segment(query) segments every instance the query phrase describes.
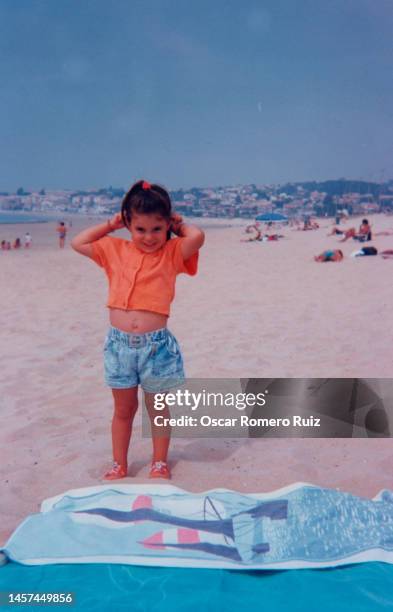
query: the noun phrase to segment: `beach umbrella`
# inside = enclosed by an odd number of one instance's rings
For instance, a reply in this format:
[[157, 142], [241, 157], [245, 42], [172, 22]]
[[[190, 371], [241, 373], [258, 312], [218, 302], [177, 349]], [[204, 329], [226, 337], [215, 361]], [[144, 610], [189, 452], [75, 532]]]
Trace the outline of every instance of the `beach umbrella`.
[[257, 221], [270, 222], [287, 222], [288, 218], [284, 215], [280, 213], [275, 213], [271, 212], [273, 213], [268, 213], [257, 215], [256, 218]]

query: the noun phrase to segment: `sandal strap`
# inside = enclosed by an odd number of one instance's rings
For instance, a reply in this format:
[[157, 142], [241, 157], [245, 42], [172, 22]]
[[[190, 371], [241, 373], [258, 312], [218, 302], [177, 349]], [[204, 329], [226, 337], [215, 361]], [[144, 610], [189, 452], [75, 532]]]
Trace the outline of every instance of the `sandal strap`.
[[156, 470], [160, 471], [167, 468], [167, 463], [163, 461], [156, 461], [152, 463], [151, 470]]
[[113, 464], [112, 468], [108, 471], [108, 474], [117, 474], [124, 469], [120, 464], [115, 461]]

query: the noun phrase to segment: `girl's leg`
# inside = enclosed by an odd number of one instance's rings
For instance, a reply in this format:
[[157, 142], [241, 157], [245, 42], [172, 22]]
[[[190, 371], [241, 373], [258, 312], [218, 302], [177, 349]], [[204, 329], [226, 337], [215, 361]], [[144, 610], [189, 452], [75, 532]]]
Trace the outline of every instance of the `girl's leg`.
[[148, 413], [150, 418], [153, 448], [153, 463], [158, 462], [166, 463], [170, 441], [171, 426], [158, 426], [154, 424], [154, 419], [158, 414], [164, 418], [170, 418], [170, 413], [167, 405], [163, 410], [157, 411], [154, 407], [154, 393], [149, 393], [145, 392], [145, 401]]
[[113, 458], [115, 462], [122, 466], [127, 470], [127, 458], [132, 429], [132, 423], [138, 407], [138, 398], [137, 396], [138, 386], [126, 389], [112, 389], [112, 393], [114, 398], [114, 413], [112, 421], [112, 436]]

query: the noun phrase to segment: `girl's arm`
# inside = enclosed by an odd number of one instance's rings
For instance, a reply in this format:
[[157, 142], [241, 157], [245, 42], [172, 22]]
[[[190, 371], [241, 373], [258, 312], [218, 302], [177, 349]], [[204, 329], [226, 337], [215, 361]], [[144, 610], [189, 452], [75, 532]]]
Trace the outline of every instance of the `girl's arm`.
[[118, 229], [121, 229], [124, 225], [121, 218], [121, 214], [117, 213], [109, 220], [104, 223], [88, 228], [80, 233], [72, 239], [71, 244], [72, 248], [79, 253], [92, 258], [92, 248], [91, 244], [110, 233]]
[[205, 237], [204, 232], [198, 227], [194, 225], [189, 225], [184, 223], [182, 217], [175, 213], [172, 217], [172, 221], [171, 228], [174, 233], [180, 237], [184, 238], [181, 245], [182, 254], [185, 261], [188, 259], [201, 248], [204, 243]]

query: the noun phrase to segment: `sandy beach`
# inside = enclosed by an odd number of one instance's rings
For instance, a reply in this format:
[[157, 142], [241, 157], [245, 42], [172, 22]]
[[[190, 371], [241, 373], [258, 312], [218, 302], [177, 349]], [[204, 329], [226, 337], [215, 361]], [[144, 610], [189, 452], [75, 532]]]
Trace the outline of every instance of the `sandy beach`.
[[[393, 261], [376, 257], [348, 257], [360, 245], [351, 239], [340, 245], [337, 237], [327, 235], [332, 226], [331, 220], [323, 220], [319, 230], [306, 232], [283, 229], [286, 238], [277, 242], [241, 243], [247, 221], [206, 220], [206, 243], [201, 253], [197, 277], [179, 276], [169, 327], [182, 345], [188, 378], [303, 377], [392, 377], [391, 330], [393, 326]], [[2, 462], [1, 466], [2, 500], [0, 538], [2, 544], [25, 516], [38, 510], [41, 500], [72, 488], [96, 485], [111, 461], [110, 425], [112, 414], [112, 396], [103, 381], [102, 346], [107, 327], [106, 279], [101, 269], [90, 260], [77, 255], [69, 246], [69, 238], [94, 221], [75, 217], [63, 251], [58, 248], [54, 223], [15, 225], [0, 225], [0, 239], [13, 240], [29, 231], [34, 241], [31, 250], [0, 252], [1, 303], [0, 316], [1, 337], [0, 372], [2, 422], [1, 433]], [[389, 439], [227, 439], [174, 439], [172, 449], [173, 484], [192, 491], [221, 487], [250, 492], [273, 490], [296, 481], [308, 482], [371, 497], [383, 488], [393, 488], [393, 442]], [[120, 482], [146, 482], [150, 457], [150, 440], [142, 438], [140, 413], [136, 420], [130, 452], [130, 477]], [[343, 248], [343, 262], [319, 264], [312, 257], [327, 248]], [[393, 217], [378, 215], [370, 218], [374, 232], [393, 229]], [[372, 243], [378, 250], [393, 249], [393, 236], [377, 236]], [[354, 218], [344, 225], [359, 227], [360, 219]]]

